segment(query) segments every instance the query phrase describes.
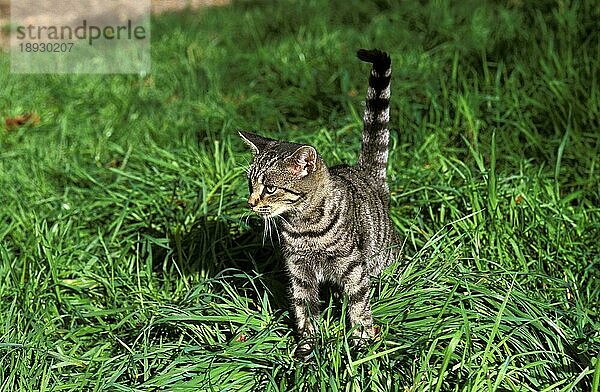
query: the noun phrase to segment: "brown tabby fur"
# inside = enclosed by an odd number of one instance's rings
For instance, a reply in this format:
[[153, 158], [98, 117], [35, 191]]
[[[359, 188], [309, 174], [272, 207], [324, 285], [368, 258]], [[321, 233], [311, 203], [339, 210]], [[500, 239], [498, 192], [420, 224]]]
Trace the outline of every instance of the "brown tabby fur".
[[398, 238], [389, 216], [389, 193], [386, 181], [389, 135], [388, 129], [391, 68], [391, 61], [386, 53], [376, 50], [360, 50], [357, 57], [372, 64], [366, 98], [361, 154], [356, 166], [341, 165], [328, 168], [313, 146], [265, 138], [248, 132], [240, 131], [240, 136], [252, 148], [254, 155], [248, 174], [250, 196], [248, 202], [249, 207], [267, 220], [279, 216], [281, 225], [281, 244], [291, 282], [291, 293], [298, 331], [304, 336], [316, 332], [310, 316], [318, 316], [319, 287], [322, 282], [332, 282], [340, 286], [348, 297], [350, 322], [360, 331], [374, 334], [369, 296], [369, 276], [374, 276], [398, 257]]

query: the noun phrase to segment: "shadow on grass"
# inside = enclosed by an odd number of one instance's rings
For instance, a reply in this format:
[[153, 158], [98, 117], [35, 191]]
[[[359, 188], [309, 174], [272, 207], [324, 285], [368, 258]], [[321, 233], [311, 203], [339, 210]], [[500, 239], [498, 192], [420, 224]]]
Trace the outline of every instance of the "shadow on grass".
[[250, 228], [243, 230], [227, 221], [199, 216], [188, 228], [166, 234], [160, 233], [158, 237], [168, 237], [169, 247], [153, 245], [153, 268], [155, 273], [162, 274], [176, 270], [180, 274], [187, 277], [197, 277], [201, 280], [223, 279], [235, 286], [242, 286], [246, 281], [242, 278], [242, 274], [258, 278], [270, 294], [273, 305], [279, 308], [285, 308], [289, 305], [287, 291], [287, 276], [284, 269], [276, 237], [272, 239], [266, 238], [263, 245], [263, 227], [260, 221], [254, 220], [249, 222]]

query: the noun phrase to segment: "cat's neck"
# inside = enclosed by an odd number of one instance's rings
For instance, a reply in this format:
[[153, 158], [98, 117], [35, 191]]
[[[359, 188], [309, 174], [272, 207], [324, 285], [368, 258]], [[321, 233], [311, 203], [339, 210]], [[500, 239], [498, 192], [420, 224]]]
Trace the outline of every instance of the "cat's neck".
[[308, 194], [303, 207], [288, 211], [282, 215], [283, 226], [287, 231], [306, 230], [328, 217], [335, 212], [336, 206], [335, 201], [339, 196], [332, 182], [328, 178]]

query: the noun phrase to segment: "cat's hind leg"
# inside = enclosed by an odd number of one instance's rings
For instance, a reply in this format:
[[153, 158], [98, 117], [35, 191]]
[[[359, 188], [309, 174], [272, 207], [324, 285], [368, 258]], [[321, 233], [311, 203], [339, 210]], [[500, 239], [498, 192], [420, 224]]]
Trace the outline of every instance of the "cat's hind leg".
[[370, 296], [369, 273], [361, 263], [353, 267], [345, 277], [342, 282], [344, 291], [348, 298], [348, 309], [350, 321], [353, 327], [357, 327], [354, 331], [354, 335], [361, 338], [373, 337], [375, 333], [374, 329], [370, 304]]

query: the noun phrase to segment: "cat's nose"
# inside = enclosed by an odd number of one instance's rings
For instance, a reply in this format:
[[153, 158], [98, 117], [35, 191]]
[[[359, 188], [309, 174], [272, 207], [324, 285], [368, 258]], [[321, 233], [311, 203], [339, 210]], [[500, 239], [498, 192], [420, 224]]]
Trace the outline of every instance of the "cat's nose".
[[255, 208], [258, 203], [258, 199], [253, 197], [249, 197], [247, 205], [248, 205], [248, 208]]

